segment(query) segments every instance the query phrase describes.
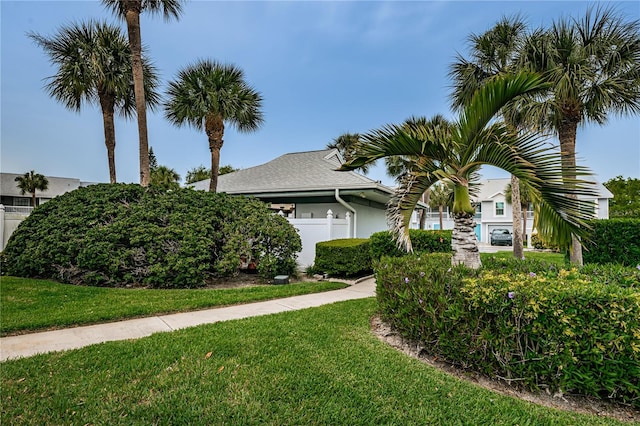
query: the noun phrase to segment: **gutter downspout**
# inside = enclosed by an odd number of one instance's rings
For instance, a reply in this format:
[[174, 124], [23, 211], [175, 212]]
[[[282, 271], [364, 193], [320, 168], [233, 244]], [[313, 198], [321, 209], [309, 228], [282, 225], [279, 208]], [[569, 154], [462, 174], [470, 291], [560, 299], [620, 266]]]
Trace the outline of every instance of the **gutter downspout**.
[[352, 238], [356, 238], [357, 234], [357, 213], [355, 209], [350, 205], [343, 200], [340, 196], [338, 187], [335, 190], [335, 197], [336, 201], [353, 213], [353, 234]]

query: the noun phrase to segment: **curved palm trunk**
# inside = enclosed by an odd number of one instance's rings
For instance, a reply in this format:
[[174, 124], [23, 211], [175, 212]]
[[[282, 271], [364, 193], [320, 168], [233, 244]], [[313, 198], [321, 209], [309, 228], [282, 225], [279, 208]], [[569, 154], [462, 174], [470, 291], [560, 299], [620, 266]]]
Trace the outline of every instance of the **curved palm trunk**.
[[480, 267], [481, 263], [475, 230], [474, 209], [471, 205], [468, 186], [456, 184], [454, 190], [454, 203], [453, 207], [454, 227], [452, 237], [452, 248], [453, 252], [452, 263], [454, 265], [462, 264], [469, 268], [476, 269]]
[[511, 200], [513, 224], [512, 229], [513, 227], [513, 254], [516, 259], [524, 259], [523, 246], [523, 234], [521, 220], [522, 215], [520, 191], [519, 188], [519, 179], [515, 176], [511, 174]]
[[131, 59], [138, 126], [139, 138], [139, 149], [140, 181], [141, 185], [145, 187], [149, 185], [150, 177], [148, 148], [148, 139], [146, 113], [146, 103], [144, 89], [144, 80], [141, 53], [141, 43], [140, 16], [142, 5], [142, 0], [125, 0], [126, 14], [126, 20], [131, 53]]
[[115, 101], [113, 97], [100, 94], [99, 97], [102, 111], [105, 142], [107, 151], [109, 172], [110, 178], [110, 183], [116, 183], [115, 152], [116, 141], [115, 132], [114, 116], [115, 106]]
[[208, 138], [211, 155], [211, 173], [209, 191], [212, 192], [217, 192], [217, 185], [219, 172], [220, 156], [220, 151], [223, 145], [224, 123], [220, 116], [215, 116], [209, 115], [205, 121], [205, 128]]
[[[566, 171], [574, 169], [576, 165], [575, 150], [575, 145], [577, 129], [579, 119], [568, 119], [563, 120], [558, 130], [558, 135], [560, 144], [562, 164]], [[572, 246], [570, 252], [570, 260], [573, 265], [583, 266], [582, 246], [580, 240], [574, 235], [572, 235]], [[565, 172], [565, 177], [570, 180], [576, 177]], [[570, 195], [571, 198], [577, 199], [577, 195]], [[564, 116], [572, 116], [569, 113]]]

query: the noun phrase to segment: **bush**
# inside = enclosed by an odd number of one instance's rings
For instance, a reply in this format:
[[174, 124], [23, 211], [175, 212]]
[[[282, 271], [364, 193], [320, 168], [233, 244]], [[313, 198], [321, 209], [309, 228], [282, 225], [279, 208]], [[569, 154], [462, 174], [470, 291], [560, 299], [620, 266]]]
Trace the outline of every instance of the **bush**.
[[[414, 254], [439, 252], [446, 253], [451, 252], [451, 244], [452, 230], [435, 230], [437, 231], [410, 229], [409, 234], [413, 248]], [[382, 231], [370, 235], [371, 247], [371, 255], [372, 259], [379, 259], [383, 256], [399, 257], [408, 254], [404, 251], [400, 250], [394, 240], [390, 231]]]
[[314, 270], [318, 272], [336, 276], [352, 276], [363, 275], [371, 272], [372, 268], [369, 239], [338, 239], [324, 242], [318, 242], [316, 245], [316, 254], [314, 266]]
[[553, 245], [543, 242], [540, 238], [537, 233], [532, 233], [531, 237], [531, 241], [533, 248], [540, 250], [551, 250], [555, 252], [559, 252], [560, 251], [558, 247], [558, 246]]
[[195, 287], [204, 285], [209, 277], [231, 275], [237, 271], [241, 254], [257, 260], [260, 272], [267, 278], [277, 273], [291, 273], [295, 268], [295, 253], [301, 249], [300, 237], [286, 219], [272, 214], [265, 204], [253, 199], [182, 189], [167, 192], [152, 188], [146, 189], [138, 185], [101, 184], [79, 189], [55, 198], [34, 210], [12, 235], [5, 250], [3, 270], [9, 275], [55, 279], [69, 283], [101, 286], [144, 285], [157, 288], [168, 287]]
[[583, 257], [585, 263], [619, 263], [628, 266], [635, 266], [640, 264], [640, 219], [612, 219], [608, 220], [594, 220], [589, 222], [592, 228], [591, 236], [584, 244], [584, 252]]
[[426, 350], [458, 365], [535, 389], [544, 388], [619, 400], [640, 407], [640, 294], [636, 288], [619, 286], [613, 281], [605, 284], [575, 270], [564, 270], [541, 273], [501, 273], [484, 268], [478, 271], [450, 267], [450, 257], [441, 255], [429, 255], [424, 257], [384, 258], [376, 265], [377, 295], [383, 317], [409, 338], [421, 341]]

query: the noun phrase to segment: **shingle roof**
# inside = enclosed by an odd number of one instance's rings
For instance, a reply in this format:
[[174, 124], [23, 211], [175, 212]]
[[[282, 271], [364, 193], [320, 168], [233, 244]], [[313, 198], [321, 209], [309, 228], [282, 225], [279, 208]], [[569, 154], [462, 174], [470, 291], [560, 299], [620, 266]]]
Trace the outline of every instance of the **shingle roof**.
[[[233, 194], [248, 194], [278, 192], [289, 192], [312, 191], [342, 189], [378, 189], [391, 194], [393, 190], [376, 181], [355, 172], [343, 172], [335, 170], [342, 164], [342, 160], [336, 149], [294, 153], [286, 154], [264, 164], [220, 176], [218, 182], [218, 192], [225, 192]], [[195, 189], [208, 190], [210, 180], [204, 180], [194, 184]]]

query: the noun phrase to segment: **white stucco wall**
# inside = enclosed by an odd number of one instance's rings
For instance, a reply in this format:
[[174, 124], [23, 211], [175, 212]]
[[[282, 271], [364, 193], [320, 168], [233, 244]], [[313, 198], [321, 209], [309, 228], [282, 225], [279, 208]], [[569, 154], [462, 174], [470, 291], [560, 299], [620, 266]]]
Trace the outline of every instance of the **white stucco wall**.
[[369, 238], [371, 234], [377, 232], [389, 229], [387, 224], [385, 211], [383, 210], [361, 205], [353, 204], [353, 206], [356, 210], [357, 214], [356, 221], [356, 238]]

